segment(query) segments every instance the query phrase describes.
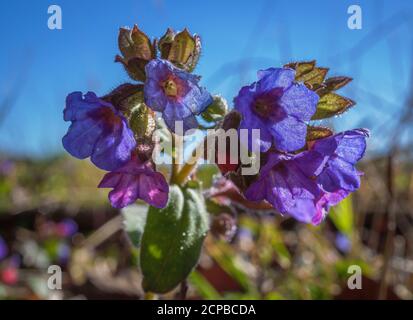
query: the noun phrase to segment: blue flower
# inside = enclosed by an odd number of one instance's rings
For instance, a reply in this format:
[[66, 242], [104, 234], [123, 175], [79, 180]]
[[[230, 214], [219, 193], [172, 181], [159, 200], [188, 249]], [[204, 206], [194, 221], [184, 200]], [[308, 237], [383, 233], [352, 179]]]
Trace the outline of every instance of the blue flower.
[[234, 99], [235, 107], [242, 115], [242, 119], [239, 129], [260, 129], [260, 138], [253, 141], [250, 130], [248, 143], [250, 151], [253, 145], [258, 145], [261, 152], [266, 152], [273, 144], [277, 150], [290, 152], [300, 149], [305, 145], [307, 128], [306, 121], [309, 121], [315, 112], [319, 97], [316, 93], [310, 90], [303, 84], [295, 82], [295, 71], [288, 68], [272, 68], [258, 72], [259, 80], [248, 86], [243, 87], [236, 98]]
[[159, 59], [155, 59], [146, 64], [146, 80], [144, 90], [145, 103], [154, 111], [162, 112], [164, 121], [170, 129], [175, 132], [175, 121], [183, 121], [183, 131], [198, 127], [198, 123], [195, 116], [200, 114], [206, 107], [212, 103], [212, 96], [207, 92], [205, 88], [198, 86], [200, 77], [188, 73], [180, 69], [176, 68], [173, 64], [166, 60]]
[[315, 142], [311, 149], [295, 155], [276, 152], [269, 152], [266, 164], [261, 168], [259, 178], [251, 184], [245, 192], [246, 198], [252, 201], [268, 200], [281, 214], [290, 215], [300, 221], [309, 223], [318, 224], [323, 220], [331, 207], [337, 204], [360, 186], [360, 173], [354, 166], [363, 156], [366, 148], [366, 140], [369, 131], [362, 129], [357, 129], [344, 132]]
[[8, 248], [5, 242], [1, 236], [0, 237], [0, 260], [1, 260], [7, 256], [8, 252]]
[[324, 190], [328, 192], [335, 192], [341, 189], [351, 192], [357, 190], [360, 186], [360, 177], [362, 174], [356, 169], [355, 165], [364, 155], [366, 148], [366, 137], [370, 136], [367, 129], [356, 129], [347, 131], [316, 141], [311, 150], [319, 155], [326, 163], [326, 165], [318, 177], [318, 181], [322, 185]]
[[346, 235], [341, 233], [337, 233], [335, 240], [336, 247], [337, 247], [341, 252], [346, 253], [350, 252], [352, 246], [352, 242], [350, 238]]
[[67, 96], [64, 112], [64, 120], [72, 122], [67, 133], [62, 140], [64, 148], [73, 156], [80, 159], [91, 157], [91, 161], [99, 168], [110, 171], [120, 167], [130, 159], [132, 150], [136, 147], [136, 144], [133, 133], [128, 126], [127, 121], [119, 111], [115, 109], [113, 105], [97, 97], [92, 91], [83, 96], [81, 92], [73, 92]]

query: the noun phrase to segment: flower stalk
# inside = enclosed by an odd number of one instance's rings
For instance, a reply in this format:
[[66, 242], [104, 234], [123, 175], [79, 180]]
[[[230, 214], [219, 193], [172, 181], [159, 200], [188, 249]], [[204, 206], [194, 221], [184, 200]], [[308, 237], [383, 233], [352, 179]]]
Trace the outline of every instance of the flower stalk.
[[170, 133], [172, 134], [172, 155], [171, 153], [172, 161], [171, 173], [170, 182], [172, 184], [178, 184], [177, 181], [177, 176], [180, 169], [180, 167], [179, 162], [177, 158], [179, 153], [177, 149], [177, 138], [175, 134], [174, 133]]

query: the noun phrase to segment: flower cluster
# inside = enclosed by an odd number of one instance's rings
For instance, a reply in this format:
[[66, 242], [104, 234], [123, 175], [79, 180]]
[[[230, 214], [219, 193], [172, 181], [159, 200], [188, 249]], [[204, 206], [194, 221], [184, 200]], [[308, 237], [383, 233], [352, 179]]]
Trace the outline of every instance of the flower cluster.
[[[248, 140], [250, 150], [253, 144], [259, 145], [260, 152], [265, 152], [266, 163], [260, 170], [258, 178], [246, 187], [244, 194], [247, 199], [253, 201], [267, 200], [280, 213], [292, 216], [301, 222], [319, 224], [327, 214], [330, 207], [337, 204], [360, 186], [360, 173], [354, 166], [363, 156], [366, 149], [366, 138], [370, 135], [366, 129], [356, 129], [332, 135], [330, 129], [320, 128], [319, 136], [310, 140], [307, 132], [308, 122], [315, 116], [320, 98], [318, 92], [329, 92], [322, 80], [311, 85], [317, 85], [319, 90], [313, 91], [308, 83], [296, 81], [298, 72], [290, 67], [278, 68], [272, 68], [258, 72], [258, 81], [249, 86], [243, 87], [235, 99], [235, 107], [242, 116], [239, 129], [260, 129], [260, 135], [258, 141]], [[315, 74], [321, 70], [315, 69]]]
[[281, 213], [291, 215], [300, 221], [316, 224], [320, 223], [327, 213], [330, 207], [335, 205], [360, 186], [360, 173], [355, 167], [356, 162], [363, 156], [366, 148], [365, 138], [369, 135], [367, 131], [362, 129], [357, 129], [338, 134], [315, 142], [312, 147], [305, 151], [297, 154], [287, 154], [276, 151], [270, 152], [266, 164], [262, 167], [259, 178], [249, 186], [244, 195], [250, 200], [256, 201], [265, 199], [269, 202]]
[[[155, 207], [162, 208], [167, 204], [169, 187], [163, 175], [157, 171], [154, 164], [145, 150], [153, 150], [151, 146], [144, 145], [150, 138], [149, 121], [154, 111], [161, 112], [164, 120], [171, 131], [175, 132], [175, 121], [182, 121], [184, 130], [198, 127], [197, 117], [213, 101], [212, 97], [204, 88], [199, 86], [200, 77], [189, 73], [194, 68], [199, 56], [200, 41], [198, 36], [191, 36], [186, 29], [180, 33], [176, 33], [169, 29], [159, 43], [160, 58], [157, 58], [157, 47], [136, 25], [132, 30], [121, 28], [119, 34], [119, 48], [123, 56], [116, 56], [115, 62], [121, 62], [132, 79], [144, 84], [123, 84], [107, 95], [100, 98], [93, 92], [89, 92], [84, 95], [80, 92], [74, 92], [68, 95], [64, 112], [64, 120], [72, 122], [62, 141], [64, 148], [73, 156], [80, 159], [89, 158], [98, 168], [109, 171], [100, 183], [98, 188], [114, 188], [109, 194], [109, 199], [113, 207], [122, 208], [140, 199]], [[149, 132], [149, 137], [142, 137]]]
[[[73, 92], [67, 96], [63, 120], [72, 122], [63, 140], [63, 146], [73, 156], [80, 159], [90, 158], [97, 167], [107, 171], [98, 188], [113, 188], [109, 193], [109, 199], [113, 207], [122, 208], [140, 199], [157, 208], [164, 208], [168, 203], [169, 186], [163, 174], [159, 173], [149, 154], [157, 142], [152, 140], [154, 113], [159, 113], [167, 127], [173, 134], [177, 134], [175, 124], [180, 120], [185, 131], [196, 128], [204, 128], [200, 123], [200, 118], [218, 128], [249, 130], [248, 141], [237, 141], [251, 152], [259, 151], [259, 156], [265, 160], [257, 176], [242, 185], [241, 191], [248, 201], [265, 201], [282, 214], [292, 216], [300, 221], [317, 224], [323, 220], [330, 208], [359, 188], [361, 174], [355, 166], [365, 153], [368, 130], [357, 129], [335, 134], [331, 129], [315, 126], [311, 121], [327, 118], [344, 112], [354, 105], [353, 101], [334, 92], [348, 83], [352, 79], [345, 77], [335, 77], [324, 79], [329, 69], [316, 67], [314, 61], [288, 64], [281, 68], [271, 68], [258, 72], [258, 80], [250, 85], [243, 87], [234, 101], [234, 110], [228, 113], [226, 102], [218, 96], [212, 96], [205, 88], [200, 86], [200, 77], [192, 74], [200, 55], [200, 38], [185, 30], [178, 33], [170, 29], [158, 40], [152, 40], [136, 26], [132, 29], [121, 28], [118, 41], [122, 56], [116, 56], [116, 62], [121, 62], [130, 77], [138, 83], [125, 83], [101, 98], [92, 93]], [[219, 164], [226, 177], [240, 175], [240, 166], [236, 164]], [[177, 178], [172, 170], [171, 183], [184, 184], [191, 171], [186, 168], [181, 169], [186, 176]], [[259, 131], [259, 135], [250, 134], [254, 130]]]

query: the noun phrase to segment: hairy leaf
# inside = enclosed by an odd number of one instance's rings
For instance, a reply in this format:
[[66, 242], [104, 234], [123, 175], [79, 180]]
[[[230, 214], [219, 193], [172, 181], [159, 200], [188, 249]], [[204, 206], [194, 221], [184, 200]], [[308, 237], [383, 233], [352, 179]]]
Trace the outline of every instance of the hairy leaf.
[[148, 212], [147, 222], [143, 236], [140, 262], [144, 278], [143, 283], [144, 290], [148, 292], [163, 293], [170, 291], [186, 278], [198, 261], [204, 238], [209, 227], [208, 216], [205, 207], [204, 199], [197, 191], [188, 188], [182, 189], [177, 186], [171, 186], [168, 204], [164, 209], [159, 209], [151, 207]]
[[131, 205], [121, 210], [122, 215], [124, 219], [124, 229], [127, 233], [130, 239], [134, 246], [139, 247], [141, 242], [141, 238], [144, 230], [147, 216], [148, 207], [143, 205]]
[[222, 120], [225, 115], [227, 112], [228, 108], [227, 103], [225, 99], [219, 96], [213, 96], [213, 101], [206, 109], [201, 115], [204, 120], [208, 122], [216, 122]]

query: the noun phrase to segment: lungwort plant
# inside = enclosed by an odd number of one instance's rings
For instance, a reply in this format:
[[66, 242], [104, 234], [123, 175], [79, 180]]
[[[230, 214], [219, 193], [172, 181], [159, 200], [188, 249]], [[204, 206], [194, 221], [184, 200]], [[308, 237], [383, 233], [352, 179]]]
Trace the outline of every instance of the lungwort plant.
[[[92, 92], [73, 92], [67, 96], [63, 119], [72, 123], [63, 139], [63, 147], [73, 156], [80, 159], [89, 158], [100, 169], [107, 171], [98, 187], [111, 189], [108, 197], [112, 206], [120, 209], [139, 201], [148, 203], [147, 212], [128, 213], [126, 217], [127, 230], [135, 244], [140, 247], [140, 265], [143, 275], [143, 287], [147, 292], [162, 293], [170, 291], [187, 278], [198, 261], [204, 240], [210, 228], [211, 196], [228, 193], [234, 201], [249, 208], [265, 208], [305, 223], [320, 224], [330, 209], [360, 187], [360, 173], [354, 165], [364, 156], [368, 134], [367, 129], [357, 129], [336, 133], [332, 129], [315, 125], [313, 121], [329, 118], [343, 113], [354, 105], [354, 101], [335, 93], [352, 80], [347, 77], [326, 77], [329, 69], [316, 66], [315, 61], [291, 63], [258, 71], [257, 81], [241, 88], [231, 109], [221, 96], [213, 96], [200, 82], [201, 77], [192, 73], [196, 66], [201, 52], [200, 36], [190, 34], [188, 30], [177, 32], [170, 29], [159, 39], [151, 39], [135, 25], [132, 29], [120, 28], [118, 41], [120, 53], [115, 60], [123, 65], [131, 80], [101, 97]], [[198, 129], [207, 134], [211, 129], [219, 129], [215, 135], [206, 134], [195, 151], [207, 151], [206, 160], [217, 163], [223, 178], [208, 191], [197, 175], [198, 155], [191, 162], [182, 160], [182, 139], [185, 131]], [[245, 174], [243, 158], [245, 154], [258, 166], [256, 172]], [[169, 170], [163, 170], [155, 153], [170, 161]], [[159, 135], [159, 131], [171, 144], [171, 148], [164, 148]], [[236, 140], [226, 141], [226, 131], [236, 132]], [[217, 143], [223, 135], [225, 143]]]

